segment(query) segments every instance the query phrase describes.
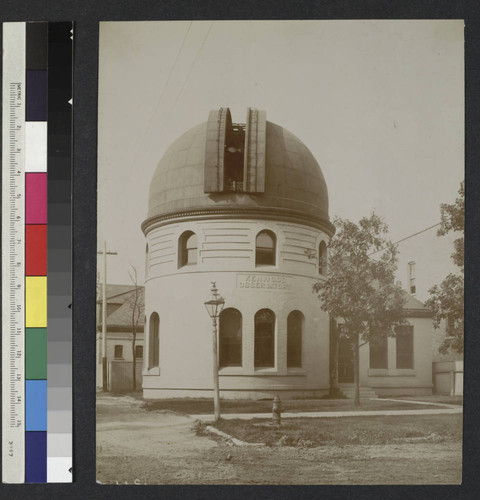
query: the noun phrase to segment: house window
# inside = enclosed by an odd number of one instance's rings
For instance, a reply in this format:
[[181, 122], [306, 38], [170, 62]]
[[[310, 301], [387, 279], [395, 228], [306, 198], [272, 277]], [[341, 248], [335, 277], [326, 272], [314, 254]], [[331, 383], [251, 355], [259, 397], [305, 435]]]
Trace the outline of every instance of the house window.
[[121, 345], [115, 345], [114, 348], [114, 358], [117, 359], [123, 359], [123, 346]]
[[297, 310], [292, 312], [288, 315], [287, 322], [287, 367], [302, 367], [302, 334], [304, 318], [303, 314]]
[[219, 320], [219, 329], [220, 333], [219, 338], [219, 367], [238, 366], [242, 366], [242, 315], [237, 309], [229, 308], [222, 311]]
[[274, 353], [275, 341], [274, 337], [275, 333], [275, 315], [270, 309], [263, 309], [256, 312], [254, 322], [255, 326], [254, 349], [254, 364], [255, 368], [259, 368], [274, 367]]
[[415, 272], [415, 262], [409, 262], [408, 265], [408, 283], [410, 294], [414, 295], [416, 293]]
[[138, 345], [136, 346], [135, 347], [135, 358], [138, 359], [143, 359], [143, 346], [139, 345]]
[[374, 341], [369, 342], [370, 358], [370, 369], [388, 369], [388, 337], [380, 337]]
[[325, 242], [321, 240], [319, 247], [318, 256], [319, 254], [319, 264], [318, 271], [319, 269], [319, 274], [326, 275], [327, 273], [327, 247]]
[[159, 315], [155, 312], [150, 315], [149, 332], [149, 368], [155, 367], [159, 367], [159, 322], [160, 324]]
[[189, 265], [197, 264], [198, 258], [198, 247], [197, 238], [196, 234], [190, 231], [187, 231], [180, 236], [179, 243], [179, 261], [178, 266], [181, 267]]
[[402, 325], [396, 328], [396, 363], [397, 369], [414, 369], [414, 346], [413, 325]]
[[275, 266], [276, 257], [276, 238], [273, 232], [265, 230], [257, 234], [256, 241], [256, 260], [255, 262], [256, 266]]

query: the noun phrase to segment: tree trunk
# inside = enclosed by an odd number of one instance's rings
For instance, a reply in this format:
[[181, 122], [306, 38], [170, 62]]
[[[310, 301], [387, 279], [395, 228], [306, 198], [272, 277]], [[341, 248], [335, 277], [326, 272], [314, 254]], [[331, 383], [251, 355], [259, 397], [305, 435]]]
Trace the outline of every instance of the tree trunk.
[[353, 342], [354, 368], [354, 383], [355, 387], [354, 400], [354, 406], [359, 408], [360, 404], [360, 389], [359, 356], [359, 335], [355, 333], [354, 337]]
[[338, 380], [338, 332], [335, 321], [331, 318], [330, 325], [330, 397], [338, 397], [339, 393]]
[[136, 391], [136, 366], [135, 347], [135, 341], [133, 341], [132, 344], [132, 352], [133, 358], [132, 356], [133, 362], [133, 372], [132, 376], [133, 384], [133, 391]]

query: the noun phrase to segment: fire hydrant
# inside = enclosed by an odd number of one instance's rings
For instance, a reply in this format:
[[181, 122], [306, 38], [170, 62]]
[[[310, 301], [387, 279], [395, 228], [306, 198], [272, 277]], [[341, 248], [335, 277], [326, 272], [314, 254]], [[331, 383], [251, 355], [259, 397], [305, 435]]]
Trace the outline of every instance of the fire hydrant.
[[281, 423], [281, 401], [278, 395], [276, 395], [273, 400], [272, 417], [272, 423], [275, 425], [280, 425]]

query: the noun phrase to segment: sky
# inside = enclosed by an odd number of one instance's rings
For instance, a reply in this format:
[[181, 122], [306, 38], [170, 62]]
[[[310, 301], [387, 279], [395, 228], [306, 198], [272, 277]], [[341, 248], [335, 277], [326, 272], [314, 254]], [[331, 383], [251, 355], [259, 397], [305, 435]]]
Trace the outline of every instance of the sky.
[[[146, 218], [149, 185], [158, 161], [171, 143], [188, 129], [207, 120], [209, 110], [229, 106], [233, 122], [244, 122], [247, 106], [266, 110], [268, 120], [284, 127], [299, 137], [313, 153], [320, 165], [328, 187], [330, 214], [356, 221], [374, 211], [389, 225], [391, 241], [397, 241], [440, 221], [439, 203], [453, 202], [464, 176], [464, 22], [460, 20], [369, 21], [220, 21], [106, 22], [100, 26], [98, 162], [98, 249], [107, 241], [107, 249], [119, 253], [108, 257], [108, 281], [112, 283], [130, 283], [128, 268], [137, 267], [139, 281], [143, 283], [145, 239], [139, 225]], [[420, 259], [427, 259], [432, 245], [436, 245], [434, 279], [451, 271], [451, 237], [437, 238], [433, 229], [426, 245], [412, 245]], [[98, 258], [98, 271], [103, 270], [103, 259]]]

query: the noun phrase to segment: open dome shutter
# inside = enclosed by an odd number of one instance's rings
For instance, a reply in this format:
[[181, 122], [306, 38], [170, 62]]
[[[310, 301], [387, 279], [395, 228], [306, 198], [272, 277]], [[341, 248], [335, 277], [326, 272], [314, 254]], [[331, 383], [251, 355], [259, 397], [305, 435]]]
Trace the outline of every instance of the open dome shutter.
[[204, 193], [220, 192], [223, 191], [224, 181], [224, 167], [225, 147], [227, 130], [232, 124], [229, 108], [221, 108], [217, 110], [210, 111], [207, 125], [207, 131], [205, 157], [204, 180]]
[[265, 193], [265, 176], [266, 124], [266, 112], [248, 108], [247, 112], [245, 138], [244, 169], [244, 188], [245, 192], [260, 193]]

